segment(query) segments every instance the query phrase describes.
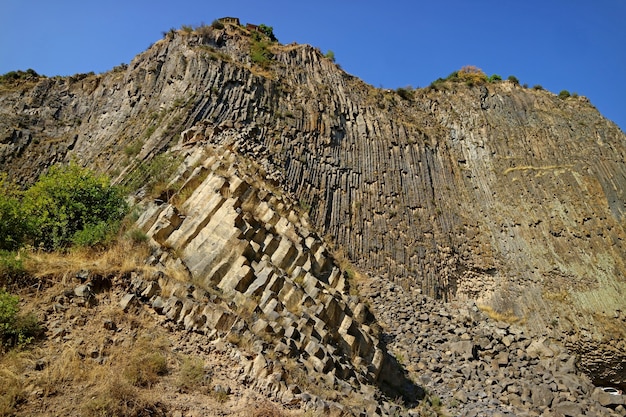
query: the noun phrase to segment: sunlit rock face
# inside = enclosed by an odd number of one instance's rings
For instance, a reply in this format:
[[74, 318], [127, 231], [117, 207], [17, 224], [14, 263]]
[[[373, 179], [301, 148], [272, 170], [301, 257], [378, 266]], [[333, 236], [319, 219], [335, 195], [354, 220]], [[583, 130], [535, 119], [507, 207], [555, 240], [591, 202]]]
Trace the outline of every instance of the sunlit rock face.
[[[516, 317], [536, 334], [562, 336], [571, 349], [583, 355], [579, 365], [599, 381], [624, 384], [624, 344], [626, 297], [624, 231], [626, 174], [624, 133], [582, 97], [562, 99], [547, 91], [526, 89], [510, 81], [472, 85], [450, 82], [404, 94], [374, 88], [347, 74], [312, 46], [270, 44], [272, 58], [266, 63], [253, 62], [250, 51], [253, 40], [245, 29], [228, 26], [199, 33], [171, 33], [129, 63], [103, 74], [44, 79], [0, 88], [0, 168], [21, 183], [31, 182], [51, 164], [75, 159], [97, 170], [106, 171], [120, 183], [131, 183], [159, 154], [170, 157], [173, 178], [190, 169], [184, 158], [200, 148], [227, 151], [250, 162], [238, 165], [239, 185], [222, 175], [193, 186], [210, 187], [187, 203], [189, 212], [213, 211], [227, 217], [210, 235], [228, 242], [228, 251], [201, 257], [196, 249], [202, 236], [186, 218], [179, 229], [175, 217], [160, 216], [171, 223], [154, 232], [155, 241], [176, 248], [189, 271], [212, 277], [225, 257], [237, 265], [260, 245], [269, 245], [285, 265], [301, 261], [301, 247], [232, 236], [243, 219], [234, 206], [227, 213], [213, 192], [216, 187], [241, 198], [251, 183], [241, 177], [263, 178], [299, 208], [291, 217], [307, 216], [310, 227], [359, 267], [406, 287], [420, 287], [424, 294], [443, 300], [474, 300], [500, 314]], [[224, 287], [257, 285], [244, 276], [225, 276]], [[135, 194], [138, 199], [150, 194], [144, 189]], [[207, 220], [201, 216], [193, 219], [201, 225]], [[262, 205], [253, 212], [263, 218]], [[185, 182], [172, 183], [172, 192]]]

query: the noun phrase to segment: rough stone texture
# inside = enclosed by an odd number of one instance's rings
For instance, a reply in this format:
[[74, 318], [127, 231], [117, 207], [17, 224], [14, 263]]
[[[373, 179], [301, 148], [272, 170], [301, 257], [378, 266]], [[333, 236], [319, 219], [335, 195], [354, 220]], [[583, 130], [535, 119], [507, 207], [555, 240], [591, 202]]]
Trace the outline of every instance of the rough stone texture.
[[[436, 395], [451, 415], [465, 415], [484, 416], [488, 415], [519, 416], [561, 415], [570, 416], [613, 416], [615, 408], [623, 403], [623, 396], [610, 395], [593, 386], [589, 379], [574, 366], [576, 358], [565, 351], [563, 340], [548, 338], [534, 341], [528, 332], [518, 325], [492, 321], [472, 302], [439, 303], [424, 295], [418, 289], [406, 289], [377, 277], [366, 279], [360, 289], [383, 328], [382, 338], [387, 342], [387, 347], [409, 371], [409, 376], [420, 383], [430, 396]], [[421, 311], [419, 316], [414, 316], [413, 311]]]
[[[624, 221], [626, 180], [625, 135], [583, 98], [560, 99], [547, 91], [526, 90], [508, 81], [473, 87], [448, 83], [437, 89], [417, 90], [412, 101], [403, 100], [394, 92], [378, 90], [344, 73], [318, 50], [306, 45], [274, 45], [273, 65], [263, 69], [250, 62], [248, 34], [242, 29], [227, 28], [191, 34], [177, 33], [157, 42], [129, 64], [104, 74], [42, 79], [38, 82], [0, 87], [0, 169], [19, 181], [27, 183], [52, 164], [75, 157], [94, 168], [114, 174], [118, 181], [128, 181], [164, 151], [173, 156], [211, 144], [255, 160], [240, 171], [253, 172], [285, 191], [309, 212], [311, 226], [332, 239], [361, 267], [405, 286], [419, 285], [425, 294], [445, 300], [471, 299], [498, 312], [523, 318], [538, 335], [569, 334], [568, 347], [581, 355], [581, 367], [598, 382], [624, 384], [625, 278]], [[175, 244], [190, 272], [216, 285], [225, 293], [269, 285], [277, 276], [263, 276], [262, 260], [248, 258], [262, 252], [280, 269], [300, 268], [302, 243], [294, 244], [287, 229], [280, 240], [258, 238], [248, 243], [232, 234], [231, 221], [254, 234], [260, 229], [209, 190], [212, 200], [199, 199], [191, 210], [204, 211], [206, 216], [193, 214], [198, 232], [181, 224], [191, 224], [170, 206], [155, 209], [154, 239], [163, 245]], [[287, 295], [261, 298], [263, 315], [276, 321], [297, 297]], [[301, 276], [305, 294], [324, 294], [316, 282], [338, 289], [315, 273]], [[260, 200], [256, 220], [280, 229], [279, 217]], [[224, 193], [247, 192], [236, 184], [223, 182]], [[344, 338], [349, 346], [360, 346], [359, 339]], [[508, 402], [516, 402], [518, 393], [507, 393]], [[350, 335], [350, 322], [338, 324]], [[215, 241], [202, 243], [208, 232]], [[203, 256], [191, 252], [202, 247]]]
[[[409, 402], [417, 400], [418, 387], [404, 377], [401, 367], [389, 357], [381, 343], [373, 316], [357, 297], [350, 296], [347, 279], [324, 244], [310, 229], [304, 216], [296, 215], [297, 208], [288, 198], [276, 194], [251, 177], [237, 175], [246, 158], [210, 146], [190, 149], [182, 165], [190, 167], [171, 180], [184, 185], [166, 201], [147, 204], [137, 223], [152, 239], [158, 261], [155, 266], [188, 276], [182, 283], [162, 275], [157, 281], [149, 282], [138, 276], [133, 277], [131, 298], [136, 295], [170, 321], [187, 330], [208, 335], [210, 339], [223, 335], [254, 345], [260, 343], [250, 374], [258, 381], [275, 380], [265, 391], [283, 395], [287, 388], [284, 378], [271, 375], [277, 369], [268, 363], [269, 357], [280, 363], [288, 357], [311, 377], [322, 379], [331, 388], [347, 383], [346, 387], [358, 388], [362, 384], [375, 384], [390, 394], [405, 395]], [[175, 254], [168, 252], [168, 248], [178, 248]], [[189, 195], [183, 202], [180, 192]]]

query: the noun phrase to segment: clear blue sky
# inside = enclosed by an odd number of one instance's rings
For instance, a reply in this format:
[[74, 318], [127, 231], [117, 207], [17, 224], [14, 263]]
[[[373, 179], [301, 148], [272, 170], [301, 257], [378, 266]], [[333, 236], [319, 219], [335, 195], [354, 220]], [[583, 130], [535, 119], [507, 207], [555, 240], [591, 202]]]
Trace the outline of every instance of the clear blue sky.
[[396, 0], [379, 1], [361, 0], [273, 1], [247, 0], [182, 0], [172, 1], [152, 0], [100, 1], [80, 0], [2, 0], [0, 19], [0, 75], [12, 70], [32, 68], [45, 75], [69, 75], [82, 72], [104, 72], [121, 63], [126, 63], [162, 36], [162, 32], [184, 24], [197, 25], [224, 16], [237, 16], [244, 22], [270, 24], [281, 43], [307, 43], [334, 52], [338, 63], [348, 72], [377, 87], [394, 88], [408, 86], [423, 87], [465, 65], [476, 65], [488, 74], [513, 75], [530, 86], [538, 84], [555, 93], [565, 89], [588, 97], [601, 113], [626, 130], [626, 0], [452, 0], [448, 1]]

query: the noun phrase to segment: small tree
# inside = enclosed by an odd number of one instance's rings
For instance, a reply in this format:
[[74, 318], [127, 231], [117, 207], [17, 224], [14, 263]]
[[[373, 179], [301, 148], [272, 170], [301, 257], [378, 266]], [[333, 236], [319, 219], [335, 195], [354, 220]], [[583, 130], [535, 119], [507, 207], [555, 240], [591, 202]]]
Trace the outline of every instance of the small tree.
[[332, 50], [328, 50], [325, 55], [325, 57], [329, 59], [333, 62], [335, 62], [335, 55], [333, 51]]
[[484, 72], [480, 69], [474, 66], [468, 66], [470, 65], [462, 67], [457, 74], [459, 80], [463, 81], [467, 84], [471, 86], [475, 84], [481, 84], [487, 81], [489, 79]]
[[[111, 185], [107, 176], [97, 175], [73, 162], [66, 166], [54, 166], [24, 193], [23, 206], [29, 220], [33, 243], [47, 250], [58, 249], [69, 245], [74, 238], [94, 245], [106, 234], [102, 231], [112, 232], [116, 223], [124, 216], [127, 206], [120, 189]], [[97, 239], [85, 235], [85, 229], [101, 237]]]
[[273, 28], [272, 26], [268, 26], [264, 24], [260, 24], [258, 27], [258, 30], [270, 38], [269, 39], [273, 42], [278, 40], [275, 36], [273, 32]]
[[570, 97], [570, 95], [569, 91], [565, 90], [561, 90], [559, 94], [559, 98], [563, 100], [566, 99]]
[[503, 78], [499, 75], [497, 74], [493, 74], [489, 77], [488, 81], [491, 83], [499, 81], [503, 80], [501, 79]]

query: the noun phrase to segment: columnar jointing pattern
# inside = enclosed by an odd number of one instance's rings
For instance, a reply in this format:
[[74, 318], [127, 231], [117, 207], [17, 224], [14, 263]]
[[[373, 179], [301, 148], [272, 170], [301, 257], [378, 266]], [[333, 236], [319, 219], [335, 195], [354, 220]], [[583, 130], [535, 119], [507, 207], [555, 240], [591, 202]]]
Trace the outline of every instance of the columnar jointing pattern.
[[[271, 344], [274, 354], [292, 356], [309, 372], [322, 374], [334, 384], [347, 382], [352, 386], [379, 382], [382, 368], [392, 366], [379, 344], [377, 332], [372, 329], [373, 316], [357, 298], [347, 295], [348, 287], [344, 274], [338, 267], [322, 241], [309, 229], [288, 198], [276, 194], [265, 188], [252, 185], [254, 179], [241, 177], [236, 174], [242, 159], [223, 149], [213, 156], [205, 157], [203, 149], [197, 148], [187, 156], [187, 161], [196, 163], [174, 180], [185, 184], [168, 200], [149, 204], [138, 223], [161, 249], [178, 248], [175, 254], [164, 251], [157, 262], [169, 267], [189, 271], [190, 283], [177, 283], [163, 276], [158, 283], [138, 283], [137, 295], [147, 297], [157, 310], [186, 329], [213, 335], [231, 331], [243, 322], [248, 336], [264, 339]], [[177, 204], [182, 193], [190, 195], [182, 204]], [[151, 291], [148, 286], [158, 285], [159, 291]]]

